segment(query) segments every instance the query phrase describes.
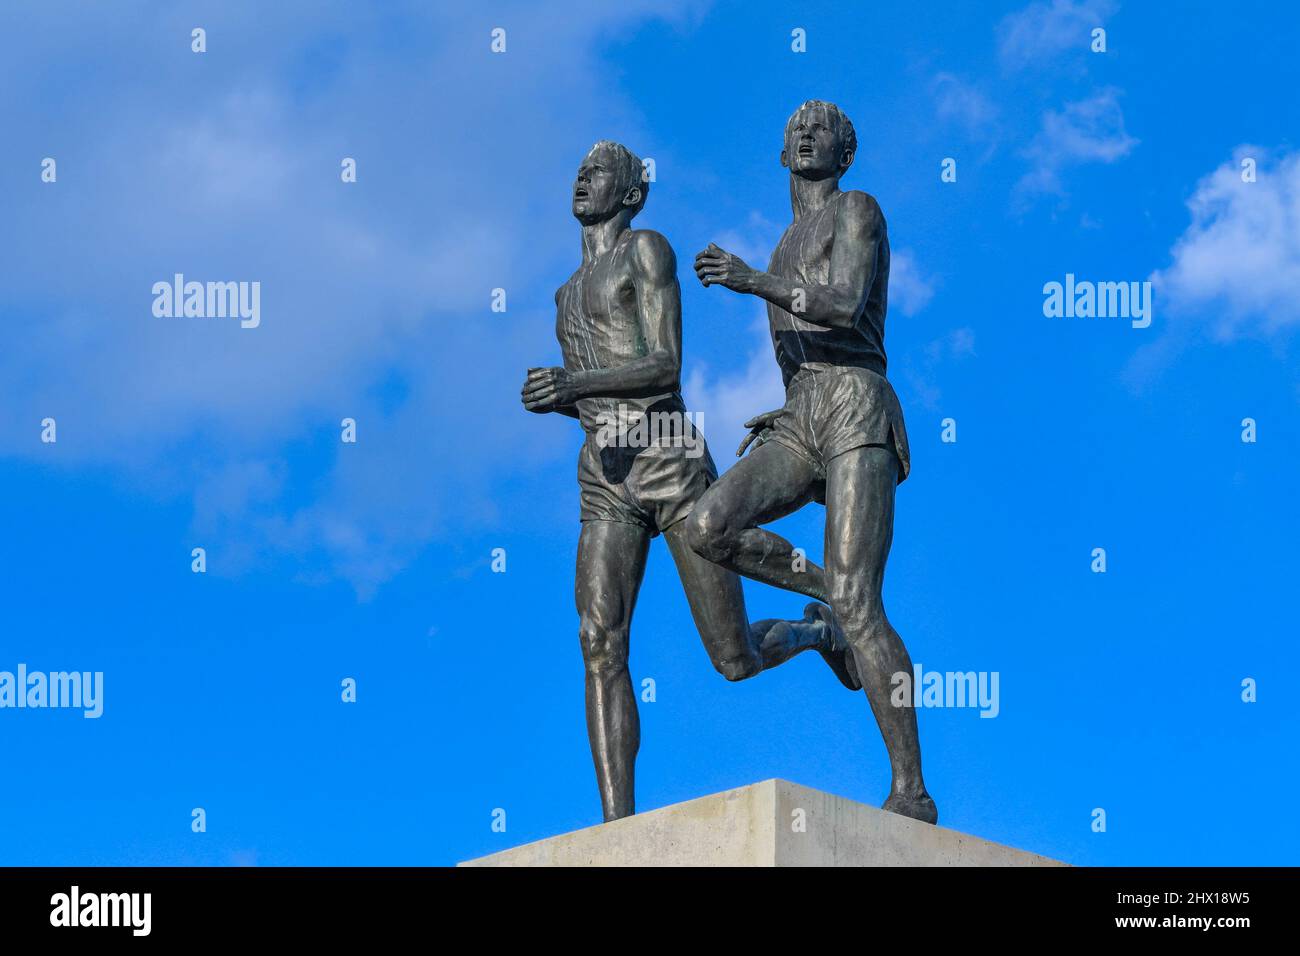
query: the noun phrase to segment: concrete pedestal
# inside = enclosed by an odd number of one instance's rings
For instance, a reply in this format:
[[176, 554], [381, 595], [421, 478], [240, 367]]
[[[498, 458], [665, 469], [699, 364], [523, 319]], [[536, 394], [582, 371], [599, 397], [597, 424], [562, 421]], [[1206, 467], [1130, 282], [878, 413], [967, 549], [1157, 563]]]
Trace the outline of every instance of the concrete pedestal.
[[1062, 866], [1059, 861], [947, 829], [914, 821], [879, 809], [782, 780], [774, 779], [643, 813], [617, 821], [564, 834], [464, 862], [461, 866]]

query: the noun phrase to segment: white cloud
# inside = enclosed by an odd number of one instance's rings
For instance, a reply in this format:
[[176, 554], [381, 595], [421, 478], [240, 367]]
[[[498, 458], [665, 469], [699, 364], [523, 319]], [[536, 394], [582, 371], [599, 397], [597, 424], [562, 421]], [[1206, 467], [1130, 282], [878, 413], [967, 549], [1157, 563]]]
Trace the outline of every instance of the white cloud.
[[[591, 0], [560, 18], [522, 2], [501, 7], [510, 29], [507, 55], [488, 53], [490, 21], [471, 8], [411, 2], [377, 8], [340, 2], [219, 5], [207, 14], [208, 54], [189, 52], [192, 13], [129, 6], [0, 8], [0, 58], [8, 67], [0, 98], [9, 151], [58, 159], [56, 185], [4, 177], [0, 199], [10, 236], [0, 297], [0, 395], [3, 454], [54, 459], [73, 467], [107, 466], [131, 485], [170, 498], [194, 497], [194, 528], [255, 560], [259, 553], [289, 552], [321, 580], [340, 575], [365, 590], [384, 580], [448, 527], [483, 526], [494, 512], [494, 489], [527, 462], [560, 454], [555, 430], [519, 408], [523, 369], [557, 356], [547, 285], [577, 247], [566, 191], [583, 148], [608, 128], [633, 135], [639, 113], [596, 58], [597, 42], [645, 18], [674, 17], [685, 3], [644, 0], [615, 7]], [[262, 325], [248, 331], [220, 320], [154, 318], [151, 285], [177, 272], [192, 279], [260, 281]], [[59, 420], [58, 448], [40, 446], [34, 424], [50, 414]], [[358, 445], [341, 446], [337, 423], [346, 415], [359, 421]], [[490, 289], [508, 288], [508, 313], [488, 311]], [[343, 156], [359, 161], [355, 186], [338, 179]], [[94, 84], [62, 82], [67, 70], [97, 78]], [[311, 463], [295, 475], [285, 449]], [[522, 157], [502, 148], [503, 141], [521, 144]]]
[[1007, 15], [997, 26], [999, 53], [1002, 63], [1009, 68], [1022, 68], [1036, 62], [1051, 61], [1055, 66], [1059, 59], [1058, 54], [1072, 49], [1082, 53], [1090, 51], [1092, 28], [1104, 27], [1105, 18], [1114, 13], [1118, 5], [1110, 0], [1053, 0], [1031, 4], [1026, 9]]
[[[1295, 291], [1300, 288], [1300, 152], [1293, 152], [1269, 161], [1265, 150], [1242, 145], [1231, 160], [1201, 179], [1187, 203], [1192, 222], [1171, 246], [1169, 266], [1152, 274], [1156, 318], [1162, 333], [1136, 351], [1124, 370], [1124, 382], [1136, 392], [1143, 392], [1201, 336], [1225, 343], [1244, 337], [1276, 339], [1300, 326], [1300, 304]], [[1256, 159], [1256, 182], [1243, 183], [1241, 161], [1248, 157]]]
[[[1267, 165], [1264, 150], [1242, 146], [1233, 159], [1202, 179], [1187, 204], [1192, 222], [1171, 248], [1171, 264], [1153, 275], [1154, 288], [1163, 308], [1184, 312], [1201, 311], [1211, 320], [1211, 334], [1220, 339], [1229, 339], [1244, 331], [1270, 334], [1300, 325], [1300, 151], [1288, 154]], [[1256, 160], [1256, 182], [1242, 182], [1242, 161], [1249, 156]]]

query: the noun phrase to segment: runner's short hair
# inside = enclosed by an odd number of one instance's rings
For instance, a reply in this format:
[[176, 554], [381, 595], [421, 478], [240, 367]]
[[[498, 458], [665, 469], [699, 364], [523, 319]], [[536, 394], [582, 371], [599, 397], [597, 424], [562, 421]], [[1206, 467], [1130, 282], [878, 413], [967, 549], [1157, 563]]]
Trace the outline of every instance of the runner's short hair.
[[787, 122], [785, 129], [785, 141], [788, 142], [797, 118], [801, 113], [813, 109], [822, 109], [828, 114], [834, 131], [843, 149], [856, 156], [857, 143], [855, 130], [852, 123], [838, 106], [830, 102], [813, 99], [806, 101], [793, 112]]
[[622, 144], [609, 140], [601, 140], [594, 144], [587, 155], [603, 148], [613, 152], [617, 160], [616, 170], [621, 194], [626, 195], [627, 191], [637, 186], [641, 190], [639, 203], [632, 209], [633, 216], [640, 212], [647, 201], [650, 183], [644, 173], [644, 165], [641, 159]]

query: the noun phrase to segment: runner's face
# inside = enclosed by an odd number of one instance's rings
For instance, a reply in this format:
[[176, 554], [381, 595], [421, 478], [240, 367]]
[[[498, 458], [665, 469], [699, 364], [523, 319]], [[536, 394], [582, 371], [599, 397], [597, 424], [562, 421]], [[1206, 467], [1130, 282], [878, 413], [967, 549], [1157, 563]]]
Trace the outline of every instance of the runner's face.
[[580, 167], [573, 187], [572, 214], [584, 224], [600, 222], [611, 217], [622, 207], [626, 191], [620, 187], [618, 172], [618, 157], [606, 147], [590, 152]]
[[811, 179], [820, 179], [839, 174], [842, 170], [843, 149], [830, 118], [824, 109], [814, 108], [797, 113], [786, 139], [785, 148], [786, 163], [793, 173]]

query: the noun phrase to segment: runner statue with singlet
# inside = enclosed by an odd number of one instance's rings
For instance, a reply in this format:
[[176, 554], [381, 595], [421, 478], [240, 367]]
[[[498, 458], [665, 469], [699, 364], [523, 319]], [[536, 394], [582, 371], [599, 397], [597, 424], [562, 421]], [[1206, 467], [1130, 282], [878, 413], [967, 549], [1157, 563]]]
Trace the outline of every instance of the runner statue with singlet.
[[[681, 351], [681, 303], [674, 251], [659, 232], [630, 229], [631, 220], [644, 206], [649, 189], [640, 160], [622, 145], [601, 141], [583, 159], [572, 191], [572, 212], [581, 225], [582, 263], [557, 293], [557, 330], [564, 366], [529, 369], [522, 391], [523, 406], [534, 413], [558, 412], [578, 419], [586, 433], [578, 464], [582, 528], [578, 544], [576, 586], [580, 641], [585, 662], [587, 727], [606, 821], [634, 813], [634, 766], [640, 735], [636, 699], [627, 669], [630, 626], [651, 539], [662, 533], [676, 565], [697, 628], [714, 667], [730, 681], [746, 679], [807, 649], [818, 650], [844, 685], [859, 688], [844, 641], [824, 603], [809, 604], [803, 620], [749, 623], [740, 580], [736, 574], [702, 557], [687, 544], [686, 519], [718, 474], [702, 438], [686, 415], [680, 391]], [[758, 580], [825, 600], [823, 569], [803, 561], [790, 543], [772, 536], [773, 549], [752, 575]], [[654, 429], [637, 429], [637, 420], [656, 414], [681, 423], [677, 432]]]
[[937, 822], [937, 809], [923, 782], [916, 716], [909, 694], [899, 707], [891, 703], [894, 675], [913, 675], [910, 656], [885, 614], [882, 595], [883, 575], [892, 540], [896, 486], [907, 477], [911, 465], [900, 403], [885, 376], [884, 328], [890, 258], [886, 224], [876, 200], [863, 191], [840, 191], [839, 181], [854, 159], [858, 141], [851, 122], [835, 104], [809, 100], [786, 123], [781, 162], [788, 169], [793, 217], [763, 273], [712, 243], [695, 258], [696, 274], [704, 286], [718, 285], [766, 300], [774, 349], [786, 389], [786, 406], [747, 422], [755, 449], [708, 489], [686, 524], [689, 541], [698, 554], [742, 575], [759, 578], [774, 545], [772, 533], [760, 527], [815, 500], [826, 504], [825, 587], [890, 756], [893, 785], [882, 808], [930, 823]]

